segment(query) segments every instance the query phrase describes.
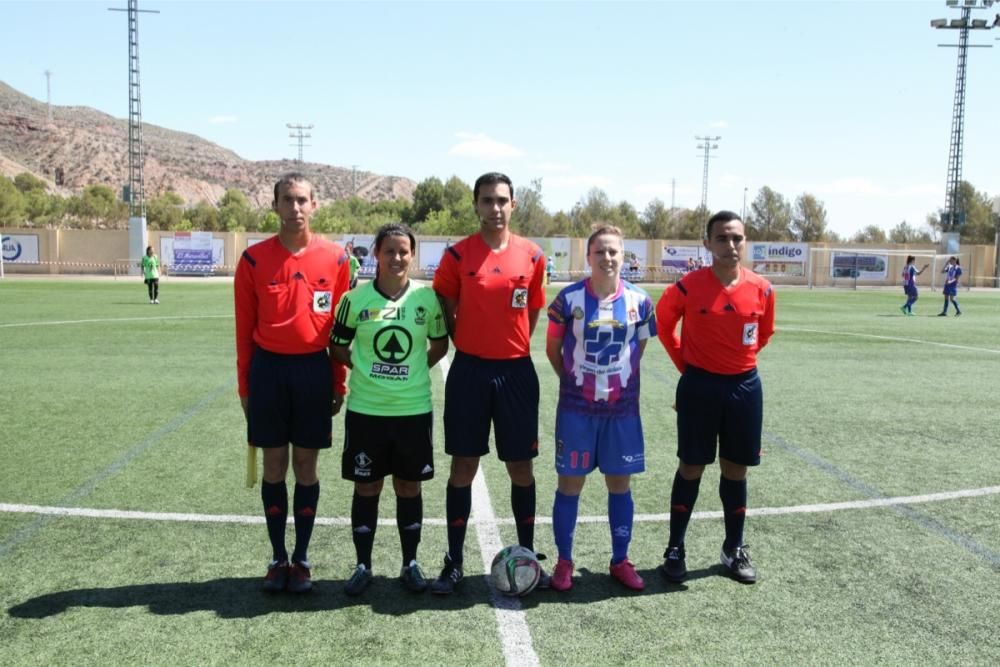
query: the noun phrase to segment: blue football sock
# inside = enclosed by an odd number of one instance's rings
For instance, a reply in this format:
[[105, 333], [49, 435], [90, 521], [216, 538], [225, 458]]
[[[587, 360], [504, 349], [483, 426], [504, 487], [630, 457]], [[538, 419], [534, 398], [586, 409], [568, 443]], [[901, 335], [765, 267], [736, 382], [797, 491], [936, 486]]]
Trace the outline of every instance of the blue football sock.
[[627, 558], [633, 525], [634, 507], [631, 490], [619, 494], [608, 492], [608, 513], [612, 543], [612, 564], [618, 564]]
[[552, 521], [554, 538], [557, 548], [559, 558], [572, 561], [572, 552], [573, 540], [578, 512], [579, 496], [564, 495], [557, 490], [555, 496]]

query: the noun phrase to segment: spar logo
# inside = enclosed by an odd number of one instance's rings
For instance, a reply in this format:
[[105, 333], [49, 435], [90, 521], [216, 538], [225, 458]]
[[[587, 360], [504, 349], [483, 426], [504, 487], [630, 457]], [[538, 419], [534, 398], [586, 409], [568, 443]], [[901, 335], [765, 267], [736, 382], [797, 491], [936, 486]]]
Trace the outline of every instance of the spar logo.
[[2, 254], [4, 261], [8, 261], [12, 262], [19, 259], [23, 251], [23, 249], [20, 242], [10, 237], [2, 237]]

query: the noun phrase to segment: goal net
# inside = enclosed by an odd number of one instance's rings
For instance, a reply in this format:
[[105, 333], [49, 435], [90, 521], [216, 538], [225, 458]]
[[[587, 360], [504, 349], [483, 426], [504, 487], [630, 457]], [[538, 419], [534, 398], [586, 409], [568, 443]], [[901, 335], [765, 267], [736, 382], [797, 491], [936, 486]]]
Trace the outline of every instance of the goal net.
[[810, 266], [809, 287], [832, 287], [852, 289], [872, 287], [902, 286], [902, 275], [908, 256], [914, 256], [917, 270], [926, 269], [917, 279], [917, 286], [939, 291], [945, 283], [948, 259], [955, 256], [964, 273], [959, 280], [959, 288], [967, 291], [972, 270], [969, 264], [971, 253], [938, 254], [913, 250], [812, 247], [810, 251]]

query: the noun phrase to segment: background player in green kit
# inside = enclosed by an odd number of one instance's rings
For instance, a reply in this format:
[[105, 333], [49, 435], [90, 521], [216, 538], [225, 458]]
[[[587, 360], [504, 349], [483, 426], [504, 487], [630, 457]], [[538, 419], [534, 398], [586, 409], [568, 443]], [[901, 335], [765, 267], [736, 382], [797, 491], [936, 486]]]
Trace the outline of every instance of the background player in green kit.
[[429, 287], [407, 278], [416, 239], [407, 227], [395, 223], [382, 226], [375, 239], [376, 279], [346, 293], [335, 310], [336, 319], [331, 336], [332, 357], [351, 366], [341, 476], [355, 483], [351, 517], [357, 565], [344, 590], [349, 595], [360, 595], [372, 581], [371, 553], [378, 519], [378, 505], [384, 477], [391, 474], [397, 501], [396, 517], [402, 550], [401, 582], [411, 591], [423, 592], [428, 585], [415, 558], [423, 521], [421, 482], [433, 478], [431, 381], [429, 371], [448, 351], [448, 339], [443, 314], [435, 292]]
[[146, 252], [141, 261], [141, 265], [144, 277], [144, 282], [148, 289], [150, 304], [159, 304], [158, 295], [158, 289], [160, 266], [159, 258], [155, 254], [152, 246], [147, 246]]

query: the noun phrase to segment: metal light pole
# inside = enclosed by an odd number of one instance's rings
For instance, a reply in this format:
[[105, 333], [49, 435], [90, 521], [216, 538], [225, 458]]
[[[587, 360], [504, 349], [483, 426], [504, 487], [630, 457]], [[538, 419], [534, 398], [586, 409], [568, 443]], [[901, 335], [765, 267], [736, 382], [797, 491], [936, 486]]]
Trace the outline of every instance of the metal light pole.
[[746, 213], [746, 207], [748, 187], [744, 186], [743, 201], [741, 216], [741, 220], [745, 223]]
[[958, 57], [947, 177], [945, 207], [941, 218], [942, 232], [957, 230], [964, 222], [964, 211], [960, 210], [958, 195], [961, 182], [964, 141], [964, 125], [967, 61], [967, 52], [969, 47], [991, 48], [992, 45], [972, 45], [968, 43], [970, 30], [990, 29], [987, 19], [971, 19], [972, 10], [986, 9], [994, 5], [994, 0], [946, 0], [946, 6], [953, 8], [960, 9], [962, 13], [960, 19], [935, 19], [930, 22], [931, 27], [938, 29], [959, 30], [959, 44], [939, 44], [938, 47], [958, 47]]
[[[309, 145], [304, 143], [304, 139], [311, 138], [311, 134], [309, 134], [305, 131], [315, 128], [312, 124], [308, 125], [294, 124], [289, 123], [285, 126], [293, 131], [288, 137], [297, 139], [298, 153], [298, 161], [301, 165], [303, 161], [303, 147], [308, 147]], [[297, 144], [289, 144], [293, 145]]]
[[[129, 181], [127, 197], [129, 208], [129, 258], [140, 257], [144, 254], [147, 240], [144, 194], [143, 157], [140, 82], [138, 47], [138, 13], [159, 13], [159, 10], [138, 10], [138, 0], [128, 0], [127, 9], [108, 8], [109, 11], [127, 11], [129, 60]], [[129, 261], [129, 275], [137, 275], [140, 269]]]
[[704, 151], [703, 156], [704, 163], [703, 172], [703, 185], [701, 205], [702, 209], [707, 209], [708, 175], [708, 170], [710, 155], [710, 151], [718, 149], [718, 143], [712, 143], [721, 140], [721, 136], [710, 137], [708, 136], [702, 137], [696, 136], [695, 139], [704, 143], [697, 145], [697, 148]]

